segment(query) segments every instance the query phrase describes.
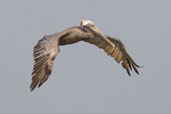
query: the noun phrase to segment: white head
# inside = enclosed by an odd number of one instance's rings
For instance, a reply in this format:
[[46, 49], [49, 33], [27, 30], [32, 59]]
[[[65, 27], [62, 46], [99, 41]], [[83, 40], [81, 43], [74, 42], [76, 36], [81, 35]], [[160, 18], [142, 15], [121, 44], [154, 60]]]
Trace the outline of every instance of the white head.
[[82, 28], [87, 25], [94, 25], [94, 23], [92, 21], [88, 20], [81, 20], [80, 23], [81, 28]]

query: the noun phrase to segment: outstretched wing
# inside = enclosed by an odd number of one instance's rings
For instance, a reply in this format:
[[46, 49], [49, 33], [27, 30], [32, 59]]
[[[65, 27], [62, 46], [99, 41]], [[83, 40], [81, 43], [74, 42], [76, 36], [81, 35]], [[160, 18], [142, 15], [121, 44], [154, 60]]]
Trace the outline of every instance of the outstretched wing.
[[122, 62], [122, 65], [124, 69], [126, 69], [127, 72], [129, 76], [131, 75], [130, 72], [131, 69], [132, 71], [132, 67], [136, 73], [139, 74], [138, 69], [137, 71], [137, 67], [140, 68], [140, 66], [138, 66], [130, 56], [126, 50], [126, 49], [123, 43], [118, 39], [116, 39], [106, 35], [106, 36], [114, 45], [114, 47], [113, 47], [108, 43], [97, 37], [87, 39], [83, 40], [89, 43], [93, 44], [99, 47], [100, 48], [104, 49], [105, 52], [109, 55], [113, 57], [118, 63]]
[[39, 87], [48, 79], [52, 71], [53, 63], [54, 60], [57, 55], [58, 55], [59, 51], [58, 43], [58, 39], [54, 38], [53, 35], [51, 36], [45, 36], [40, 40], [39, 41], [35, 47], [34, 48], [34, 52], [33, 54], [35, 63], [34, 64], [32, 75], [32, 82], [30, 86], [30, 87], [31, 92], [34, 88], [38, 86]]

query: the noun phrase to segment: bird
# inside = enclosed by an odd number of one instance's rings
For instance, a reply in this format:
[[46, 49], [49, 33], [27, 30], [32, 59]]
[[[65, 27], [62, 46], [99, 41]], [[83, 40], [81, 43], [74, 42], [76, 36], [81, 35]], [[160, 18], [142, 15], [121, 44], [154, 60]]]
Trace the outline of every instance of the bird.
[[54, 61], [56, 57], [59, 53], [60, 51], [59, 46], [67, 45], [76, 43], [80, 41], [83, 41], [94, 45], [101, 49], [102, 49], [109, 55], [115, 59], [117, 63], [121, 63], [124, 69], [125, 69], [129, 76], [131, 76], [130, 71], [131, 70], [132, 72], [132, 68], [138, 75], [139, 73], [140, 72], [136, 69], [142, 67], [138, 65], [137, 65], [128, 53], [125, 46], [124, 45], [119, 39], [103, 34], [92, 21], [88, 20], [81, 20], [80, 22], [80, 26], [77, 26], [71, 27], [61, 32], [50, 35], [46, 35], [40, 40], [38, 42], [35, 46], [33, 51], [34, 63], [32, 75], [32, 81], [30, 86], [30, 90], [32, 91], [37, 87], [39, 88], [49, 77], [51, 74], [53, 66]]

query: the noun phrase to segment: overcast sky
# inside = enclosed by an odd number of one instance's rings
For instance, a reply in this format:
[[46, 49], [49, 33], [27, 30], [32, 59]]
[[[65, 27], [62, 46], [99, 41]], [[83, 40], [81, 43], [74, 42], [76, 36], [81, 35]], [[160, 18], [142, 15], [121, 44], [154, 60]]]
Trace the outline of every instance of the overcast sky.
[[[72, 0], [0, 0], [0, 50], [1, 54], [0, 59], [1, 78], [0, 83], [0, 114], [74, 114], [171, 114], [171, 63], [171, 14], [171, 4], [170, 0]], [[109, 56], [103, 51], [92, 45], [82, 42], [76, 44], [60, 47], [60, 52], [55, 61], [52, 74], [46, 83], [40, 88], [30, 92], [29, 88], [31, 81], [31, 76], [33, 64], [33, 48], [38, 41], [45, 35], [56, 33], [70, 27], [79, 25], [81, 19], [85, 19], [92, 20], [100, 30], [104, 33], [122, 40], [130, 54], [137, 64], [144, 66], [140, 71], [140, 75], [136, 76], [135, 72], [131, 72], [132, 76], [130, 78], [120, 64], [117, 64], [115, 60]]]

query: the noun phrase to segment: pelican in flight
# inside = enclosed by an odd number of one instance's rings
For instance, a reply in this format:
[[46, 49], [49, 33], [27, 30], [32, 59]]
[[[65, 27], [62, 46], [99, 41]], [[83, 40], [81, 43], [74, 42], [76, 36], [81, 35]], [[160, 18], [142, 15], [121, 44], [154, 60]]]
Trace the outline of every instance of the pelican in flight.
[[51, 35], [44, 36], [41, 40], [40, 39], [34, 48], [34, 52], [33, 54], [35, 63], [34, 64], [32, 75], [32, 82], [30, 86], [31, 91], [35, 89], [35, 87], [40, 87], [49, 77], [52, 71], [54, 61], [60, 50], [59, 47], [64, 45], [71, 44], [81, 41], [84, 41], [97, 46], [98, 47], [103, 49], [106, 53], [114, 58], [117, 62], [122, 64], [123, 67], [127, 72], [130, 77], [130, 71], [133, 68], [136, 73], [139, 74], [137, 68], [141, 68], [134, 61], [128, 53], [123, 43], [118, 39], [103, 34], [95, 25], [92, 21], [86, 20], [81, 20], [80, 25], [81, 26], [78, 26], [72, 27], [61, 32]]

